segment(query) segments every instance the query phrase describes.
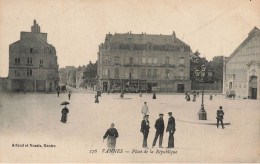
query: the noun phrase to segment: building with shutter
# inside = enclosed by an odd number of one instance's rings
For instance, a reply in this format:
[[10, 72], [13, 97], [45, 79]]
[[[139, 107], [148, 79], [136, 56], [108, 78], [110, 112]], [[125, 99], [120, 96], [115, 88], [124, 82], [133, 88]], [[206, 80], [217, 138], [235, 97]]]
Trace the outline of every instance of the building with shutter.
[[140, 34], [133, 34], [130, 32], [123, 34], [116, 33], [113, 35], [109, 33], [106, 35], [104, 43], [99, 45], [98, 60], [98, 67], [97, 71], [99, 83], [98, 83], [97, 87], [105, 92], [108, 90], [112, 91], [119, 92], [123, 89], [130, 92], [139, 92], [137, 91], [148, 92], [156, 91], [165, 92], [177, 92], [182, 93], [190, 90], [191, 83], [190, 82], [190, 55], [191, 53], [190, 46], [185, 43], [176, 37], [175, 32], [171, 35], [153, 35], [144, 33]]
[[31, 28], [31, 32], [21, 32], [19, 40], [9, 45], [9, 64], [8, 83], [6, 87], [6, 91], [13, 91], [46, 92], [50, 92], [55, 91], [59, 81], [57, 59], [55, 47], [47, 42], [47, 33], [40, 33], [40, 27], [34, 19], [34, 23]]

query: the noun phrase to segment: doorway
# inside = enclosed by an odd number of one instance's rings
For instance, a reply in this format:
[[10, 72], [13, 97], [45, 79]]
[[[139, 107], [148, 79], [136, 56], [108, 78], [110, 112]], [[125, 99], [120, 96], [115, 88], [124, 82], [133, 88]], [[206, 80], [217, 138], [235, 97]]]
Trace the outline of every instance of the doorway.
[[147, 83], [147, 92], [150, 93], [152, 92], [152, 83]]
[[107, 92], [108, 84], [108, 82], [103, 82], [103, 92]]
[[257, 99], [257, 85], [258, 87], [257, 80], [257, 76], [251, 76], [249, 79], [249, 97], [252, 99]]
[[184, 93], [185, 87], [185, 85], [183, 84], [178, 84], [177, 93]]

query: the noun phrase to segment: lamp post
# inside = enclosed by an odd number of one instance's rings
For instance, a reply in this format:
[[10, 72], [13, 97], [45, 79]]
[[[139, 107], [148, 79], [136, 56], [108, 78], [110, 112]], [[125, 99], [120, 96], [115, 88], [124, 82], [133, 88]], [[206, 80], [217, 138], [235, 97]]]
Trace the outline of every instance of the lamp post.
[[201, 107], [198, 113], [199, 119], [200, 120], [207, 120], [207, 114], [204, 107], [204, 82], [205, 84], [208, 80], [209, 81], [212, 76], [212, 71], [210, 70], [208, 70], [207, 77], [206, 79], [206, 66], [204, 64], [201, 66], [201, 70], [198, 70], [198, 68], [195, 72], [197, 78], [197, 82], [198, 80], [201, 84], [202, 82], [202, 100]]

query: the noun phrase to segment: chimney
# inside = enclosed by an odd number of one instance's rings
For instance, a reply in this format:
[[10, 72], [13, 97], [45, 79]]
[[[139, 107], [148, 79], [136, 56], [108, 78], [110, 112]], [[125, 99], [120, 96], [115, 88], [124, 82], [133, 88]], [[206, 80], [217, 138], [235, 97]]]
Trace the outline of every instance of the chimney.
[[174, 31], [173, 31], [172, 35], [173, 43], [175, 41], [176, 35]]

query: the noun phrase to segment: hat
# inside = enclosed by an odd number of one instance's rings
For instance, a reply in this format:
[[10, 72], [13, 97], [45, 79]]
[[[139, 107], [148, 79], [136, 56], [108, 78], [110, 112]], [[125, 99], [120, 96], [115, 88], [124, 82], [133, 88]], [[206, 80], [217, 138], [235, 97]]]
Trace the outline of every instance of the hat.
[[222, 106], [218, 107], [221, 109], [222, 109]]
[[145, 117], [146, 117], [150, 115], [145, 115]]
[[114, 122], [113, 124], [112, 122], [111, 126], [115, 126]]
[[172, 115], [172, 112], [168, 112], [169, 115]]
[[160, 113], [159, 116], [163, 116], [165, 114]]

